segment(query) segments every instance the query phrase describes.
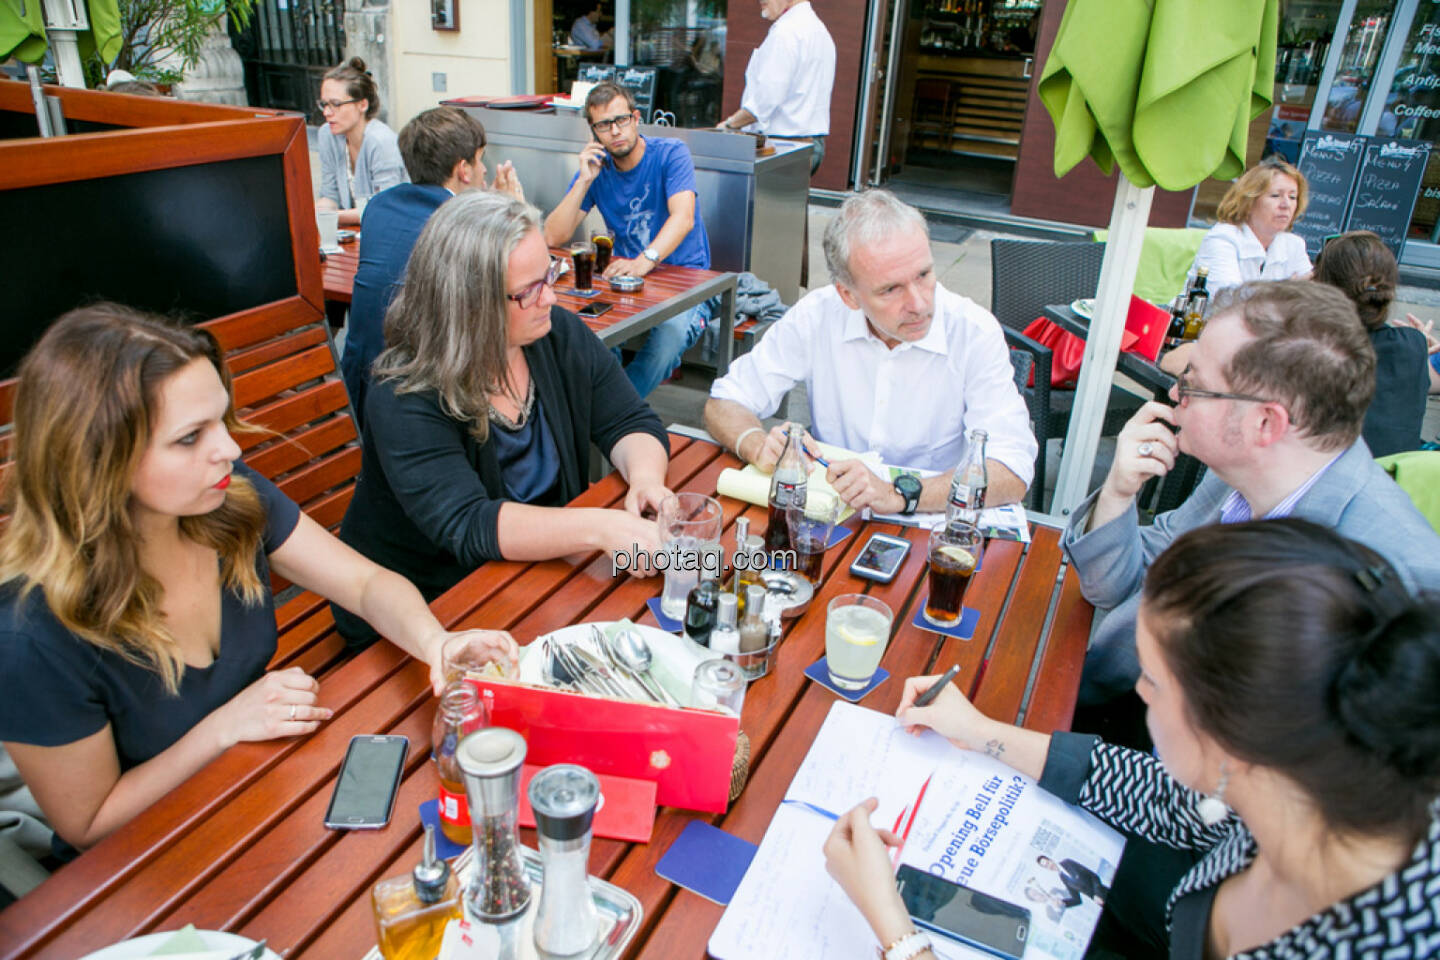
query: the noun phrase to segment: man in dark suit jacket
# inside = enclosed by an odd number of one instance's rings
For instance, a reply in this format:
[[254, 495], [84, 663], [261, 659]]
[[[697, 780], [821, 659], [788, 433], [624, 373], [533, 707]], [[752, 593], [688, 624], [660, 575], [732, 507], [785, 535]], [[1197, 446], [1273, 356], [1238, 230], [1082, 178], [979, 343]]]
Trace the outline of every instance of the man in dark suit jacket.
[[1060, 879], [1069, 895], [1063, 904], [1067, 907], [1079, 905], [1081, 896], [1089, 896], [1102, 906], [1109, 893], [1109, 889], [1096, 872], [1072, 859], [1067, 858], [1057, 863], [1049, 857], [1041, 855], [1037, 859], [1037, 863], [1044, 868], [1055, 871], [1060, 875]]
[[[398, 145], [412, 182], [385, 189], [370, 200], [363, 213], [359, 257], [340, 367], [359, 429], [372, 362], [385, 347], [383, 321], [391, 299], [401, 284], [411, 251], [430, 216], [445, 200], [464, 190], [486, 188], [486, 170], [482, 159], [487, 140], [482, 124], [457, 107], [438, 107], [418, 114], [399, 132]], [[493, 187], [523, 200], [523, 192], [509, 162], [498, 167]]]

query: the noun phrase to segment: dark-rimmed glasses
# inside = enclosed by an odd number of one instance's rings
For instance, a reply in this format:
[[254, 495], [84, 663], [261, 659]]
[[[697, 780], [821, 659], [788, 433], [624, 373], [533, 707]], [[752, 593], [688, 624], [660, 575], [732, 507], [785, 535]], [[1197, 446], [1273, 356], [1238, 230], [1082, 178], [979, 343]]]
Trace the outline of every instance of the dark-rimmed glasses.
[[1211, 391], [1191, 386], [1188, 381], [1193, 369], [1188, 365], [1177, 378], [1175, 387], [1178, 402], [1183, 403], [1189, 399], [1226, 399], [1266, 403], [1273, 402], [1267, 398], [1245, 394]]
[[528, 285], [519, 292], [514, 294], [506, 293], [506, 299], [515, 302], [522, 308], [528, 309], [538, 302], [542, 288], [547, 287], [553, 287], [561, 274], [563, 267], [563, 261], [551, 255], [548, 269], [544, 278]]
[[612, 133], [627, 128], [634, 119], [633, 114], [623, 114], [592, 123], [591, 127], [595, 134]]
[[358, 99], [335, 100], [326, 100], [322, 99], [316, 101], [317, 108], [323, 113], [333, 110], [337, 110], [342, 106], [358, 102]]

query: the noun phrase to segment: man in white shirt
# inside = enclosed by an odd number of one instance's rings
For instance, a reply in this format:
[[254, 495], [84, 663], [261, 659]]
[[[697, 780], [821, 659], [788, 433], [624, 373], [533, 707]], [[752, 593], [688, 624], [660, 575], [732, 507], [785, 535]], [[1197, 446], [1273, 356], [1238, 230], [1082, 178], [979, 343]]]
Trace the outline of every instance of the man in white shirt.
[[952, 474], [962, 456], [969, 430], [986, 429], [990, 505], [1021, 501], [1032, 478], [1037, 448], [1024, 402], [1015, 387], [1009, 356], [998, 321], [983, 308], [936, 283], [927, 225], [919, 212], [884, 190], [872, 190], [847, 199], [825, 231], [824, 252], [834, 285], [811, 291], [765, 334], [752, 351], [733, 362], [728, 374], [714, 384], [703, 415], [709, 433], [744, 460], [769, 473], [782, 451], [785, 433], [779, 426], [766, 433], [758, 418], [772, 416], [787, 391], [801, 381], [807, 386], [813, 432], [818, 439], [856, 451], [878, 451], [886, 463], [944, 472], [923, 481], [917, 498], [907, 495], [857, 460], [832, 463], [826, 477], [850, 506], [888, 513], [943, 510]]
[[763, 42], [753, 53], [746, 70], [740, 109], [720, 123], [721, 129], [748, 129], [768, 136], [812, 141], [812, 175], [824, 156], [824, 139], [829, 131], [830, 104], [835, 72], [836, 56], [834, 42], [808, 0], [761, 0], [761, 15], [773, 22]]

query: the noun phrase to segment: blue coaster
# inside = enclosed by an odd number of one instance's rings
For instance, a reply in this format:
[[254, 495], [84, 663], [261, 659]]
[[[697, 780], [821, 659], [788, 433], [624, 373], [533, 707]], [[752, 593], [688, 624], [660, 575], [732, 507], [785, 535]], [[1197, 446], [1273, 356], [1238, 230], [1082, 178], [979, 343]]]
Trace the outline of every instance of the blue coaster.
[[857, 702], [889, 678], [889, 673], [883, 668], [878, 668], [869, 685], [859, 690], [848, 690], [837, 687], [831, 683], [828, 671], [827, 659], [823, 657], [804, 671], [806, 676], [850, 702]]
[[559, 290], [558, 292], [577, 297], [584, 298], [592, 298], [598, 295], [600, 291], [599, 287], [594, 288], [589, 291], [581, 291], [571, 287]]
[[972, 639], [980, 616], [978, 610], [967, 607], [962, 607], [961, 617], [956, 625], [948, 628], [937, 626], [924, 617], [924, 600], [917, 604], [916, 614], [912, 619], [912, 625], [931, 632], [967, 641]]
[[683, 631], [683, 622], [664, 615], [661, 610], [661, 597], [655, 597], [647, 600], [647, 606], [660, 628], [666, 632], [679, 633]]
[[728, 905], [753, 859], [757, 849], [755, 845], [701, 820], [691, 820], [657, 863], [654, 869], [658, 875], [719, 905]]
[[436, 855], [442, 859], [449, 860], [461, 854], [467, 847], [453, 842], [443, 834], [438, 817], [438, 799], [432, 799], [418, 806], [422, 826], [428, 825], [433, 826], [436, 845]]
[[843, 542], [851, 536], [854, 531], [846, 526], [838, 525], [832, 529], [826, 548], [828, 550]]

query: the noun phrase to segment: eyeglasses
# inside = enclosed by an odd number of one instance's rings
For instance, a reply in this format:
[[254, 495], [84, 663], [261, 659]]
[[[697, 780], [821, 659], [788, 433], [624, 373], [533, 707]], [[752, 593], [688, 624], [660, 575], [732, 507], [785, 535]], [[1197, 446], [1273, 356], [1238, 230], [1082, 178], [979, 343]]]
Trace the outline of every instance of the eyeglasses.
[[1190, 386], [1189, 379], [1192, 373], [1191, 367], [1187, 366], [1177, 378], [1176, 385], [1176, 394], [1179, 402], [1183, 403], [1189, 399], [1226, 399], [1266, 403], [1274, 402], [1266, 398], [1245, 394], [1211, 391]]
[[526, 286], [518, 293], [506, 294], [507, 299], [516, 303], [522, 308], [527, 309], [533, 306], [538, 302], [543, 287], [553, 287], [561, 274], [563, 266], [563, 261], [551, 255], [548, 269], [544, 278]]
[[591, 125], [592, 129], [596, 134], [611, 133], [627, 128], [632, 122], [634, 118], [632, 114], [623, 114], [596, 122]]
[[358, 102], [358, 99], [336, 100], [326, 100], [322, 99], [316, 101], [318, 109], [323, 113], [339, 109], [342, 106]]

